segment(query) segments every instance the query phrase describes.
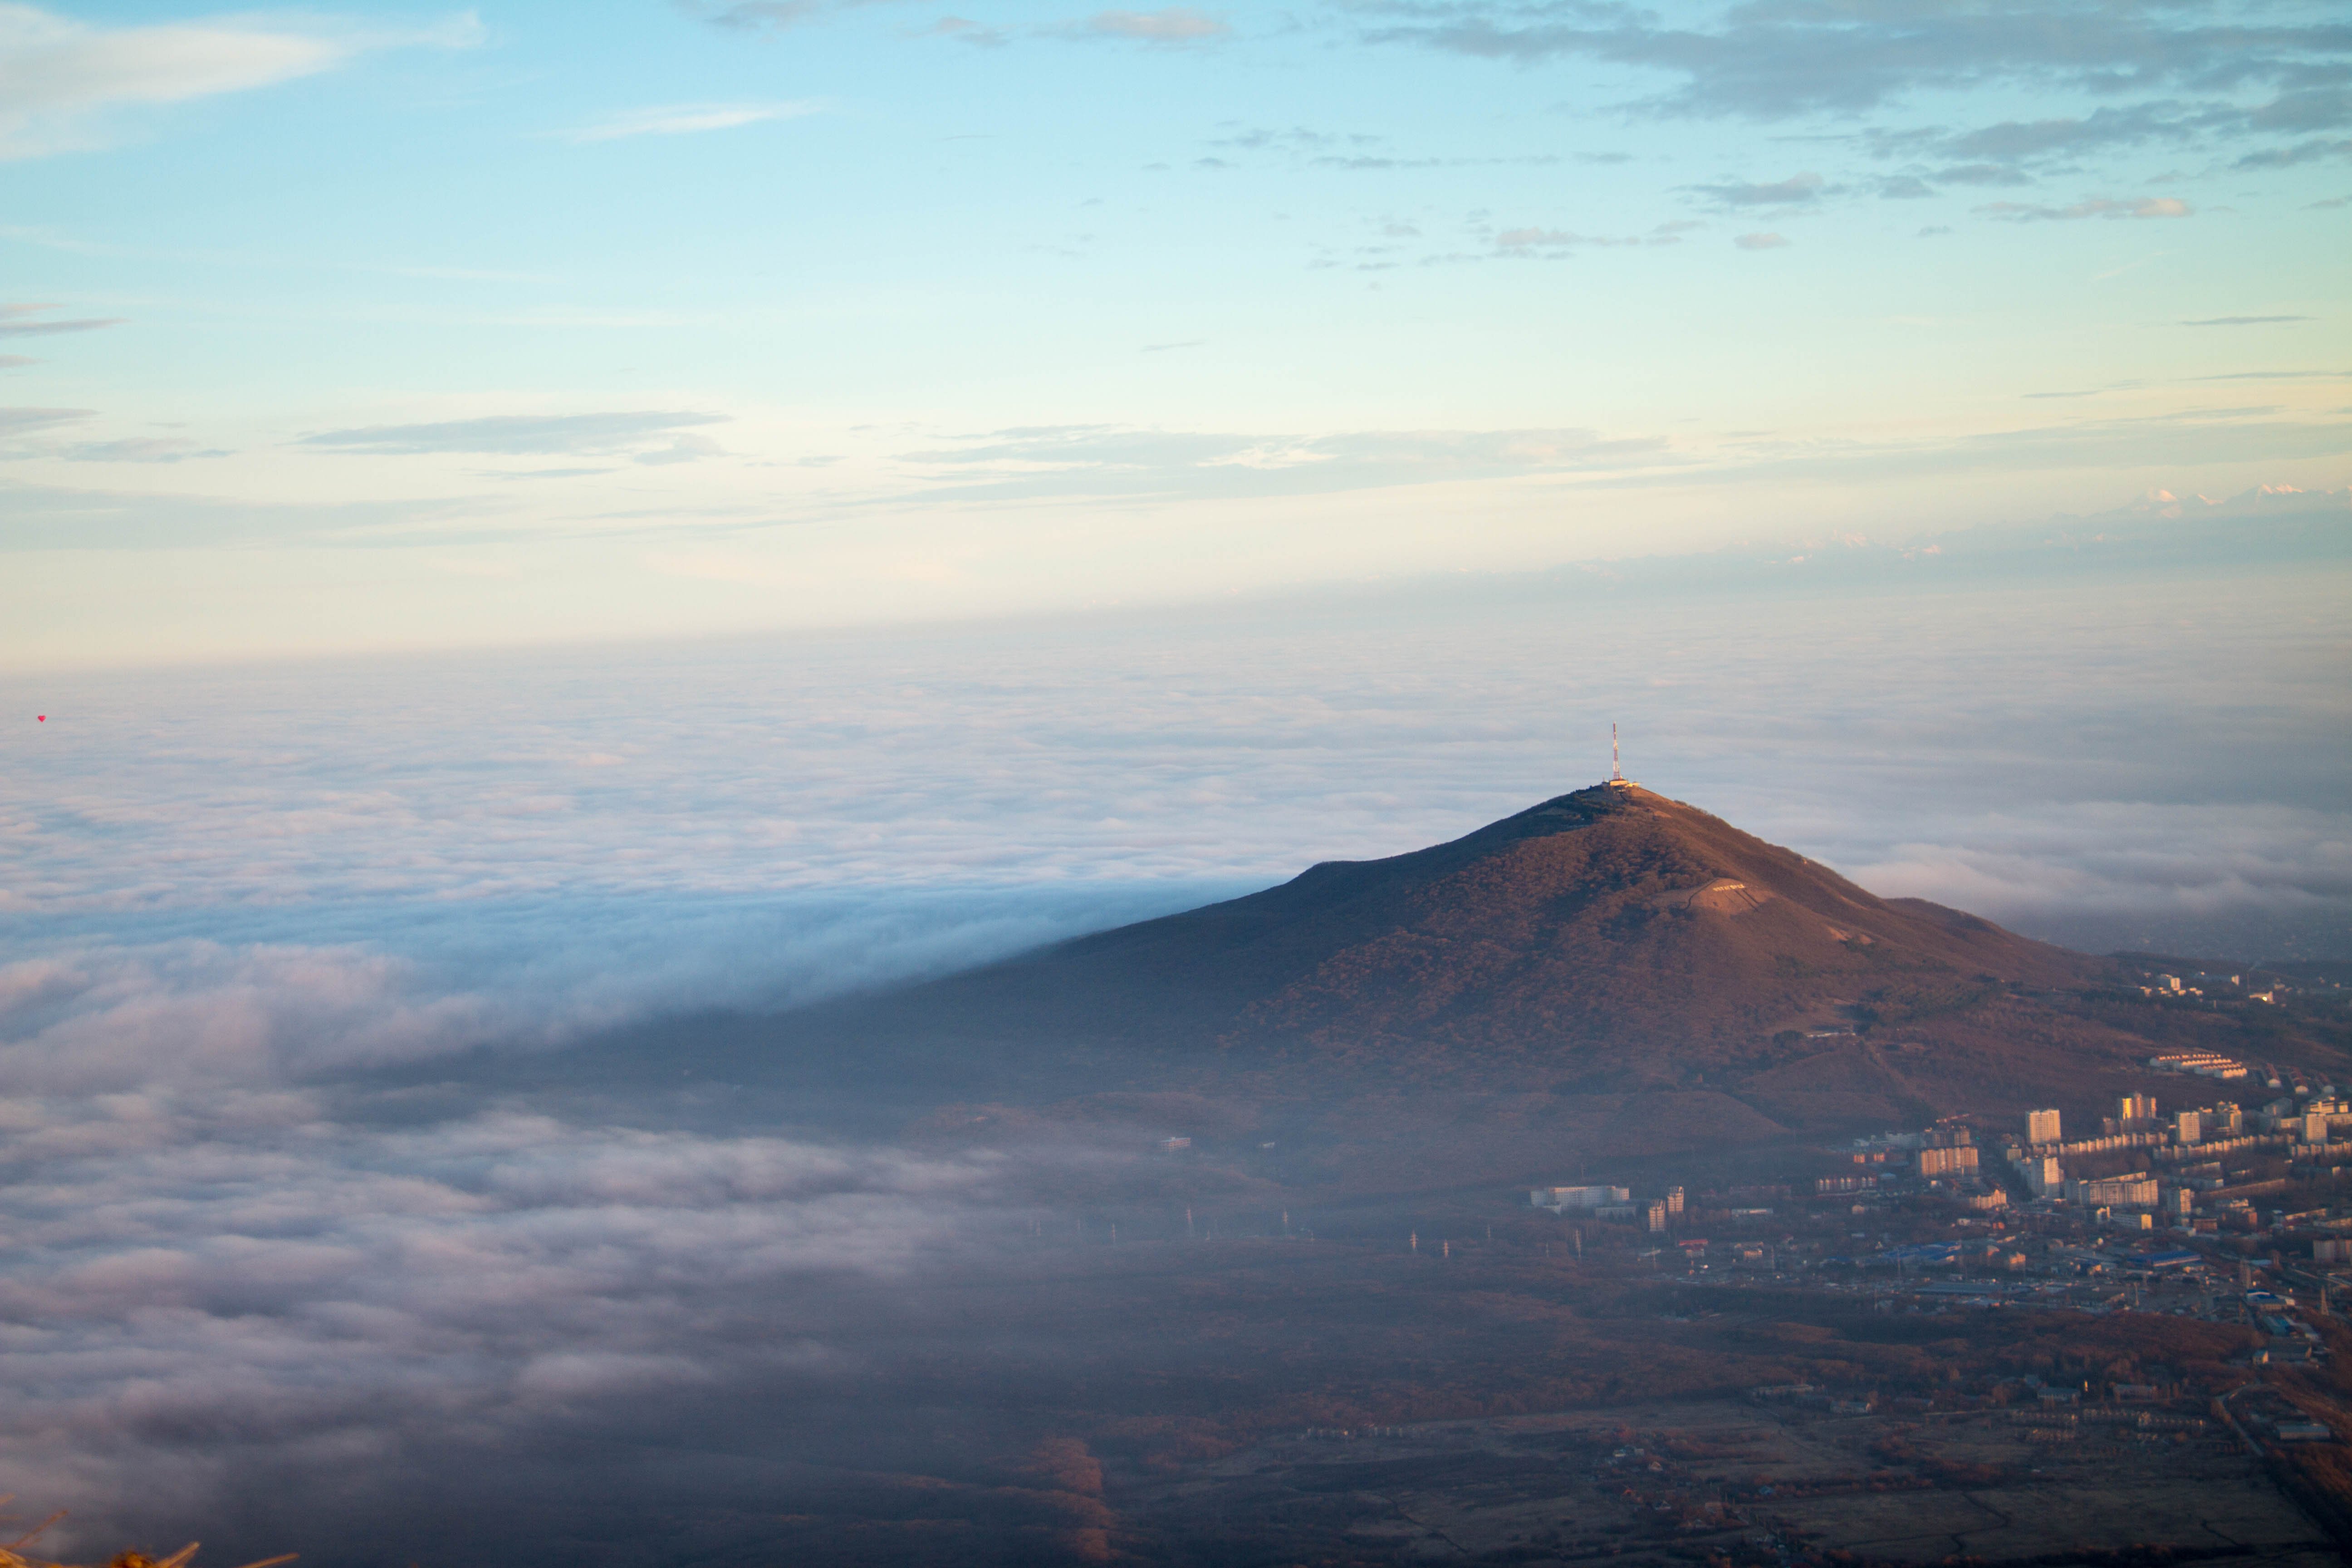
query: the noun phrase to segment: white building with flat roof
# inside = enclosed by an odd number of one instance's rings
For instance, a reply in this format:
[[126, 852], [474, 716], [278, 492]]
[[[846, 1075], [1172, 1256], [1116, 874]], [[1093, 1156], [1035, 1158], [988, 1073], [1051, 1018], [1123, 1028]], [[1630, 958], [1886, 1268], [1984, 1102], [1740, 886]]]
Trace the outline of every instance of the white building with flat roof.
[[1563, 1211], [1572, 1209], [1587, 1210], [1624, 1204], [1630, 1200], [1630, 1190], [1624, 1186], [1589, 1185], [1542, 1187], [1529, 1190], [1531, 1205]]
[[2159, 1200], [2158, 1182], [2145, 1172], [2131, 1174], [2067, 1183], [2068, 1194], [2073, 1201], [2090, 1205], [2142, 1208], [2154, 1208]]

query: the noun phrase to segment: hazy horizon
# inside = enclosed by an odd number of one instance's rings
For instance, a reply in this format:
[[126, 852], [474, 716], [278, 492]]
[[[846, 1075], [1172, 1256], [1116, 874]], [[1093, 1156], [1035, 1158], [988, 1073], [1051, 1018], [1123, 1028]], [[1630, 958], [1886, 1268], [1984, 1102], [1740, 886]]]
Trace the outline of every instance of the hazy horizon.
[[[673, 1009], [778, 1006], [925, 974], [1284, 880], [1317, 860], [1393, 855], [1448, 837], [1605, 774], [1608, 725], [1622, 726], [1631, 774], [1890, 895], [1926, 897], [2085, 951], [2148, 950], [2238, 961], [2352, 956], [2342, 656], [2341, 501], [2272, 524], [2231, 519], [2184, 553], [2114, 528], [2107, 554], [1996, 540], [1926, 560], [1846, 545], [1772, 578], [1737, 560], [1709, 581], [1666, 559], [1643, 574], [1495, 577], [1142, 614], [623, 646], [7, 677], [16, 700], [54, 710], [0, 755], [15, 799], [17, 878], [0, 916], [22, 992], [17, 1051], [85, 1008], [208, 1007], [236, 993], [252, 1052], [299, 1024], [322, 1058], [447, 1050], [490, 1038], [551, 1042]], [[117, 979], [33, 983], [79, 952]]]

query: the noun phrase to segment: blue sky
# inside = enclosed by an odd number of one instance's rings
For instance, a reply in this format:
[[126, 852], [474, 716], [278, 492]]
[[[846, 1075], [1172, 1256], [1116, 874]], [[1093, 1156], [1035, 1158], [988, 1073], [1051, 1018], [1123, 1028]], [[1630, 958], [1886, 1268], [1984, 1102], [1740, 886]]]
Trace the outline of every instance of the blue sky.
[[650, 635], [1026, 613], [1857, 534], [1880, 542], [2175, 495], [2345, 485], [2352, 366], [2341, 310], [2352, 218], [2352, 26], [2325, 5], [1771, 4], [1648, 10], [1606, 4], [1368, 5], [1302, 9], [646, 4], [218, 14], [169, 5], [0, 5], [1, 277], [0, 369], [0, 658], [42, 666]]

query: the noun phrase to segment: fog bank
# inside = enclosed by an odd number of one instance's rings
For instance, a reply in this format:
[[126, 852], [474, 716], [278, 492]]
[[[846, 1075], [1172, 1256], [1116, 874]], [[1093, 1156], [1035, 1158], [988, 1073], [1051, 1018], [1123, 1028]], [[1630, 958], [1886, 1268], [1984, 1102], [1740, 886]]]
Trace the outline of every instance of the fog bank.
[[[2344, 683], [2352, 574], [2322, 560], [2284, 571], [2129, 570], [1905, 581], [1885, 563], [1817, 593], [1792, 580], [1640, 583], [1580, 575], [1011, 626], [291, 667], [10, 679], [7, 707], [48, 718], [0, 729], [0, 1372], [16, 1391], [0, 1450], [18, 1496], [119, 1521], [226, 1519], [257, 1553], [313, 1521], [431, 1519], [479, 1543], [507, 1526], [448, 1520], [487, 1457], [535, 1486], [532, 1519], [577, 1526], [598, 1509], [566, 1476], [719, 1487], [734, 1470], [675, 1458], [698, 1443], [780, 1466], [855, 1447], [859, 1379], [949, 1333], [1019, 1366], [1076, 1351], [965, 1313], [969, 1289], [1016, 1289], [1019, 1267], [982, 1244], [1137, 1180], [1143, 1130], [1114, 1147], [1070, 1135], [848, 1143], [762, 1123], [766, 1110], [675, 1096], [622, 1107], [436, 1087], [433, 1062], [474, 1046], [546, 1051], [613, 1026], [702, 1008], [772, 1009], [938, 973], [1284, 879], [1317, 860], [1384, 856], [1449, 837], [1605, 774], [1609, 723], [1622, 725], [1628, 773], [1890, 893], [1934, 898], [2072, 944], [2247, 957], [2352, 954], [2352, 698]], [[752, 1467], [740, 1497], [772, 1498], [782, 1472]], [[400, 1063], [410, 1089], [367, 1076]]]

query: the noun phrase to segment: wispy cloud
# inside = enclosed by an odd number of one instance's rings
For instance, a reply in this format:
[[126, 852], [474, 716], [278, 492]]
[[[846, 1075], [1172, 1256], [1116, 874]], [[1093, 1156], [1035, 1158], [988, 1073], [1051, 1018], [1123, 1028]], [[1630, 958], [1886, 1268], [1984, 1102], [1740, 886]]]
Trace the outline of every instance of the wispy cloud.
[[853, 3], [856, 0], [674, 0], [680, 9], [713, 26], [731, 30], [780, 30], [794, 26]]
[[1752, 232], [1737, 236], [1733, 243], [1738, 248], [1752, 251], [1787, 247], [1791, 242], [1780, 234], [1773, 232]]
[[[2244, 17], [2163, 4], [2063, 0], [2029, 9], [1870, 0], [1828, 7], [1728, 4], [1662, 13], [1594, 0], [1360, 0], [1353, 8], [1363, 39], [1532, 67], [1577, 59], [1627, 68], [1622, 108], [1656, 116], [1844, 121], [1874, 159], [1907, 159], [1909, 166], [1878, 183], [1883, 195], [1917, 198], [1943, 187], [2028, 184], [2036, 173], [2104, 153], [2147, 146], [2204, 147], [2246, 169], [2282, 167], [2352, 156], [2351, 32], [2323, 7], [2290, 2]], [[2004, 89], [2089, 100], [2081, 111], [1980, 124], [1902, 123], [1934, 95]]]
[[437, 453], [490, 453], [510, 455], [608, 453], [633, 449], [664, 438], [677, 444], [680, 431], [727, 422], [729, 416], [688, 411], [632, 411], [565, 415], [491, 416], [426, 423], [358, 427], [321, 432], [300, 437], [296, 445], [341, 453], [380, 456]]
[[193, 458], [223, 457], [230, 454], [222, 449], [203, 447], [199, 443], [183, 438], [163, 437], [127, 437], [106, 442], [83, 444], [68, 448], [64, 455], [74, 461], [152, 464], [174, 463]]
[[2255, 151], [2237, 159], [2234, 166], [2243, 169], [2283, 168], [2311, 163], [2352, 158], [2352, 139], [2324, 138], [2309, 140], [2288, 146]]
[[[1661, 224], [1642, 234], [1612, 235], [1593, 234], [1579, 230], [1525, 226], [1499, 229], [1491, 234], [1493, 253], [1497, 258], [1560, 260], [1588, 249], [1679, 245], [1686, 232], [1706, 226], [1696, 220], [1678, 220]], [[1419, 231], [1408, 226], [1392, 225], [1385, 231], [1388, 237], [1417, 238]], [[1431, 263], [1475, 260], [1477, 257], [1458, 253], [1423, 258]]]
[[89, 26], [28, 5], [0, 5], [0, 81], [8, 85], [0, 100], [0, 158], [26, 158], [104, 146], [117, 137], [121, 112], [249, 90], [329, 71], [367, 50], [406, 46], [467, 47], [479, 41], [483, 29], [469, 12], [431, 27], [405, 32], [377, 31], [312, 21], [242, 16], [110, 28]]
[[26, 434], [92, 417], [95, 411], [87, 409], [44, 407], [0, 407], [0, 438]]
[[1633, 246], [1670, 239], [1674, 237], [1612, 237], [1589, 235], [1578, 231], [1524, 226], [1501, 230], [1493, 237], [1496, 250], [1506, 254], [1556, 254], [1580, 248]]
[[2072, 221], [2095, 217], [2109, 219], [2167, 219], [2189, 217], [2193, 213], [2186, 202], [2175, 197], [2146, 197], [2122, 199], [2089, 198], [2063, 207], [2006, 202], [1983, 205], [1974, 210], [1988, 216], [2012, 222]]
[[992, 48], [1004, 47], [1012, 41], [1011, 35], [1003, 28], [985, 25], [970, 18], [947, 15], [922, 30], [922, 36], [950, 38], [972, 47]]
[[1696, 186], [1696, 190], [1727, 207], [1811, 205], [1818, 201], [1824, 191], [1825, 182], [1821, 174], [1811, 172], [1801, 172], [1779, 182], [1751, 183], [1734, 182]]
[[1577, 57], [1654, 69], [1675, 80], [1647, 106], [1658, 112], [1771, 120], [1806, 113], [1865, 111], [1927, 89], [2032, 81], [2097, 90], [2269, 82], [2336, 85], [2328, 68], [2352, 55], [2352, 34], [2327, 25], [2246, 26], [2188, 8], [2068, 0], [2030, 11], [1910, 5], [1884, 0], [1825, 9], [1790, 5], [1733, 5], [1688, 25], [1669, 25], [1656, 14], [1581, 0], [1531, 0], [1507, 5], [1466, 2], [1365, 9], [1374, 17], [1409, 16], [1367, 23], [1366, 38], [1528, 65]]
[[2301, 322], [2315, 320], [2312, 317], [2304, 315], [2239, 315], [2181, 321], [2179, 324], [2192, 327], [2231, 327]]
[[1021, 27], [988, 24], [956, 15], [944, 16], [920, 30], [919, 36], [948, 38], [971, 46], [992, 48], [1002, 47], [1022, 38], [1057, 39], [1072, 42], [1127, 42], [1161, 47], [1180, 47], [1210, 43], [1230, 37], [1233, 29], [1222, 18], [1193, 8], [1181, 5], [1151, 10], [1108, 9], [1082, 17]]
[[369, 268], [386, 275], [433, 280], [495, 282], [530, 285], [549, 284], [559, 280], [553, 274], [436, 265], [383, 264]]
[[578, 143], [592, 143], [648, 135], [667, 136], [702, 133], [818, 113], [824, 106], [815, 100], [740, 103], [684, 104], [641, 109], [622, 112], [597, 123], [562, 133], [565, 139]]
[[1171, 6], [1145, 11], [1108, 9], [1062, 29], [1066, 35], [1135, 41], [1162, 45], [1194, 44], [1229, 36], [1231, 29], [1226, 22], [1188, 6]]
[[925, 481], [925, 493], [938, 499], [1035, 499], [1091, 496], [1212, 496], [1334, 494], [1369, 489], [1514, 476], [1618, 470], [1671, 460], [1669, 445], [1661, 438], [1567, 429], [1358, 431], [1309, 436], [1146, 430], [1110, 426], [1021, 426], [906, 454], [900, 460]]
[[[2195, 381], [2352, 380], [2352, 370], [2283, 370], [2221, 373], [2189, 378]], [[2183, 322], [2184, 325], [2226, 324], [2219, 319], [2214, 322]]]
[[30, 319], [63, 308], [54, 303], [0, 303], [0, 337], [31, 337], [82, 332], [122, 324], [123, 318], [79, 318], [47, 320]]
[[2031, 121], [2001, 121], [1941, 140], [1939, 151], [1953, 158], [2013, 163], [2061, 153], [2072, 154], [2095, 148], [2135, 144], [2153, 140], [2176, 140], [2189, 133], [2177, 104], [2146, 103], [2126, 108], [2103, 107], [2081, 117], [2054, 117]]

